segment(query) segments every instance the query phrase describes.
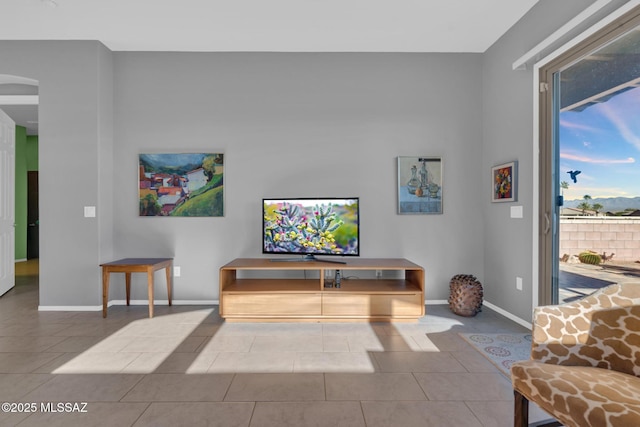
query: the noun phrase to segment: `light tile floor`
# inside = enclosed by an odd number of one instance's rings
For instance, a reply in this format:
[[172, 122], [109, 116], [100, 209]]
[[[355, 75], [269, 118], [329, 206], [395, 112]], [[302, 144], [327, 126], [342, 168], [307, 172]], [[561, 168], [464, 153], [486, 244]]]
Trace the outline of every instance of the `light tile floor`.
[[[154, 319], [147, 319], [148, 307], [111, 307], [105, 320], [99, 312], [37, 312], [38, 292], [37, 275], [18, 274], [15, 288], [0, 298], [0, 402], [10, 402], [18, 412], [0, 412], [1, 426], [279, 426], [371, 426], [511, 426], [513, 422], [513, 398], [510, 380], [459, 337], [458, 332], [524, 332], [521, 326], [486, 308], [474, 318], [457, 317], [445, 306], [426, 306], [427, 315], [417, 323], [336, 323], [314, 324], [278, 323], [225, 323], [219, 318], [216, 306], [157, 306]], [[86, 404], [85, 412], [43, 411], [41, 406], [58, 409], [57, 402]], [[547, 418], [538, 408], [532, 407], [532, 421]]]

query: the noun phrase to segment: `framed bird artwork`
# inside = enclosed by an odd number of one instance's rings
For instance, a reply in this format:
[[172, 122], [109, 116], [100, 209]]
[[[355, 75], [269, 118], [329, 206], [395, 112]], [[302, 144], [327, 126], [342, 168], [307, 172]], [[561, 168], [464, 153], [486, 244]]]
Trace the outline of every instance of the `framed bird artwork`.
[[492, 182], [492, 202], [512, 202], [517, 201], [517, 161], [510, 162], [495, 166], [491, 168]]

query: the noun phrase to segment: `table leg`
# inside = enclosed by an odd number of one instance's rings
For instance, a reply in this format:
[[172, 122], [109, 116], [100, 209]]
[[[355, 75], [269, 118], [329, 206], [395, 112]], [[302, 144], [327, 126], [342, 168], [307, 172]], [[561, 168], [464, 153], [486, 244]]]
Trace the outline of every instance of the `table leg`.
[[149, 309], [149, 317], [151, 318], [153, 317], [154, 305], [154, 273], [153, 268], [149, 267], [147, 272], [148, 280], [148, 287]]
[[103, 293], [103, 318], [107, 318], [107, 306], [109, 290], [109, 273], [106, 267], [103, 267], [102, 270]]
[[169, 266], [165, 268], [166, 272], [167, 290], [168, 300], [168, 305], [171, 306], [172, 304], [171, 291], [172, 293], [172, 286], [171, 279], [172, 281], [171, 274], [171, 266]]
[[131, 274], [130, 272], [126, 272], [125, 274], [126, 290], [126, 305], [129, 306], [130, 304], [130, 299], [131, 279]]

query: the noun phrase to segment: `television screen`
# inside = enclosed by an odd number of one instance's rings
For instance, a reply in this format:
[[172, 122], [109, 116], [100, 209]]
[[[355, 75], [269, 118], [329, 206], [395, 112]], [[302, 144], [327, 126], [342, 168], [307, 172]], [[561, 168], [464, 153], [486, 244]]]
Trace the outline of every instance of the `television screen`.
[[359, 198], [299, 198], [297, 199], [263, 199], [263, 253], [274, 254], [326, 255], [349, 256], [359, 256]]

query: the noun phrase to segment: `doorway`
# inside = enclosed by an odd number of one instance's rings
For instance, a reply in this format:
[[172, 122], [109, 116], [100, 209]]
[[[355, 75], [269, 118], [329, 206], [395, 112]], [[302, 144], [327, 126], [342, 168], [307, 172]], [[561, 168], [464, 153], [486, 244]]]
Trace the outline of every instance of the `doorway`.
[[39, 196], [38, 187], [39, 171], [27, 171], [27, 259], [31, 260], [39, 258]]
[[640, 246], [636, 252], [638, 234], [634, 234], [633, 227], [640, 233], [640, 218], [631, 218], [636, 210], [640, 213], [640, 124], [636, 116], [640, 106], [640, 29], [640, 7], [636, 9], [540, 70], [540, 80], [547, 89], [541, 94], [540, 111], [541, 158], [540, 165], [540, 207], [543, 213], [540, 240], [540, 304], [554, 304], [581, 297], [600, 287], [632, 277], [634, 273], [613, 266], [634, 268], [634, 261], [640, 260]]
[[[29, 78], [12, 75], [0, 74], [0, 107], [12, 121], [12, 130], [14, 137], [14, 150], [11, 165], [11, 181], [1, 180], [7, 184], [0, 190], [0, 199], [7, 197], [12, 200], [12, 212], [11, 227], [13, 231], [13, 242], [10, 249], [0, 251], [3, 256], [7, 256], [7, 261], [11, 268], [2, 269], [11, 273], [10, 283], [19, 285], [23, 270], [27, 270], [30, 278], [38, 274], [39, 241], [38, 220], [38, 108], [39, 101], [38, 92], [38, 81]], [[2, 167], [3, 171], [9, 171], [8, 167]]]

